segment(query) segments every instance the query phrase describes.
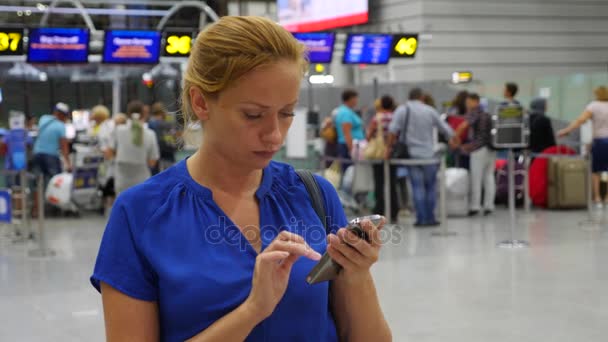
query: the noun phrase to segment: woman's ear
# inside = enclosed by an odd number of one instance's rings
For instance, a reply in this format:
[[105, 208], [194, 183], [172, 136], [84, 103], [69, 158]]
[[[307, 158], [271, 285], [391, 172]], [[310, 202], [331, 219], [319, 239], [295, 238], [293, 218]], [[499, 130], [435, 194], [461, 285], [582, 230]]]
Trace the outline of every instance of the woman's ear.
[[209, 103], [199, 88], [195, 87], [191, 87], [189, 91], [190, 100], [192, 109], [197, 117], [201, 122], [205, 121], [209, 119]]

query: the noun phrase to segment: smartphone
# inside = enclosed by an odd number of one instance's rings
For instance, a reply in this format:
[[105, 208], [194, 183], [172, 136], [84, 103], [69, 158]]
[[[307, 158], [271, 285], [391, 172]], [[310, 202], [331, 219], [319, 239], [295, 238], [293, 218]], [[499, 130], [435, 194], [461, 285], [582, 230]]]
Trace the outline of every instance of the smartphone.
[[[320, 260], [307, 276], [306, 279], [307, 283], [314, 284], [325, 281], [332, 280], [338, 275], [342, 268], [341, 266], [332, 259], [326, 251]], [[369, 238], [361, 226], [361, 222], [368, 219], [374, 226], [378, 226], [383, 221], [383, 216], [379, 215], [368, 215], [370, 216], [359, 217], [351, 220], [346, 229], [354, 233], [359, 237], [369, 242]]]

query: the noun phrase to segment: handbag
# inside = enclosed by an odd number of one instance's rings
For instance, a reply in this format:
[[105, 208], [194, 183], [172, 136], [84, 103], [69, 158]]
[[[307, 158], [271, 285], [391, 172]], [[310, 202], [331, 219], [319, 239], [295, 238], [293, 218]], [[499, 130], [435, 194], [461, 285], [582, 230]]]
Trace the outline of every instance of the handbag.
[[400, 142], [403, 140], [407, 141], [406, 136], [407, 138], [407, 131], [409, 126], [410, 112], [410, 108], [406, 104], [406, 117], [404, 126], [400, 134], [403, 134], [403, 139], [399, 138], [398, 142], [394, 146], [391, 154], [391, 158], [396, 159], [408, 159], [411, 157], [409, 152], [409, 148], [406, 143]]
[[334, 161], [328, 168], [323, 171], [323, 177], [327, 179], [328, 182], [334, 186], [334, 188], [339, 189], [342, 178], [341, 169], [341, 165], [338, 161]]
[[386, 151], [386, 147], [382, 127], [380, 113], [376, 113], [376, 120], [377, 123], [376, 128], [376, 136], [371, 139], [368, 143], [364, 153], [365, 158], [371, 160], [384, 159]]
[[335, 126], [330, 117], [323, 125], [323, 126], [320, 131], [320, 137], [326, 141], [328, 143], [332, 143], [332, 144], [337, 142], [337, 131]]

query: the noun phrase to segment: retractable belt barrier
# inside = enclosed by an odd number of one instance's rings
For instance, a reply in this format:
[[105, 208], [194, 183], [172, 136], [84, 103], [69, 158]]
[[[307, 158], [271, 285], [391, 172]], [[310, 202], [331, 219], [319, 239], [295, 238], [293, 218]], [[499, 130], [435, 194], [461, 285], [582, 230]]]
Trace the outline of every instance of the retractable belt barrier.
[[[20, 197], [22, 203], [20, 212], [21, 216], [21, 225], [27, 228], [30, 236], [35, 237], [39, 245], [34, 249], [29, 251], [28, 255], [32, 257], [45, 257], [55, 255], [55, 252], [48, 248], [45, 230], [45, 217], [44, 206], [45, 200], [44, 195], [45, 191], [44, 186], [44, 178], [43, 174], [35, 175], [24, 170], [20, 171], [6, 170], [2, 170], [2, 175], [15, 176], [19, 176], [21, 192]], [[36, 187], [35, 196], [37, 196], [37, 217], [38, 229], [37, 236], [34, 235], [29, 217], [27, 188], [29, 188], [28, 184], [30, 179], [36, 179]], [[15, 224], [15, 234], [17, 238], [14, 242], [22, 242], [29, 236], [23, 232], [19, 231]], [[12, 212], [8, 214], [12, 216]]]

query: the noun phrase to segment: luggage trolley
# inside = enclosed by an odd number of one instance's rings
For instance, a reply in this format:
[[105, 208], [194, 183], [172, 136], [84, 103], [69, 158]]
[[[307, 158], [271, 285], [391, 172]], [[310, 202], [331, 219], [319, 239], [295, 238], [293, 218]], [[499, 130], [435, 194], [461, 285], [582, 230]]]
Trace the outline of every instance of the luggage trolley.
[[98, 181], [99, 170], [104, 161], [104, 157], [101, 151], [98, 150], [96, 146], [82, 144], [74, 145], [75, 152], [73, 173], [73, 181], [71, 193], [71, 201], [79, 210], [96, 211], [103, 212], [103, 200]]

